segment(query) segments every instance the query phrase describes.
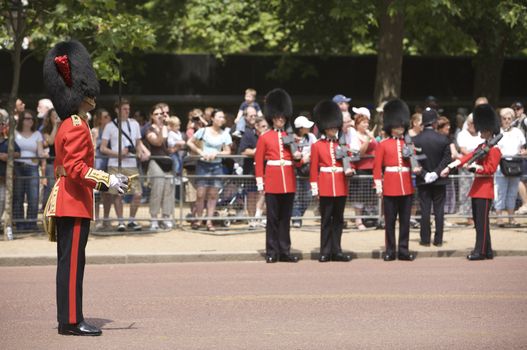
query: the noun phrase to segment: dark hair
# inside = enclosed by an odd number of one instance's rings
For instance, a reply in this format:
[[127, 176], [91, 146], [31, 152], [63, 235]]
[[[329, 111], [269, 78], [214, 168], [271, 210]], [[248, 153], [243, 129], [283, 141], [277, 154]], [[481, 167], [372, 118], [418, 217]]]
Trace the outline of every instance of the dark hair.
[[116, 109], [123, 106], [124, 105], [130, 105], [130, 101], [129, 100], [125, 98], [121, 98], [120, 100], [115, 101], [114, 105], [114, 109]]
[[103, 113], [105, 113], [109, 114], [107, 110], [103, 108], [98, 108], [94, 113], [93, 123], [93, 127], [100, 127], [100, 123], [102, 118]]
[[22, 132], [23, 130], [23, 122], [24, 120], [26, 115], [30, 115], [32, 117], [33, 123], [31, 129], [32, 132], [35, 132], [37, 129], [37, 120], [36, 115], [33, 111], [29, 110], [26, 109], [25, 111], [18, 115], [18, 120], [16, 128], [17, 131]]
[[42, 131], [41, 129], [42, 134], [51, 134], [53, 129], [53, 125], [51, 122], [51, 115], [52, 113], [56, 113], [57, 114], [57, 118], [59, 118], [57, 113], [53, 107], [52, 109], [48, 110], [43, 119], [43, 124]]

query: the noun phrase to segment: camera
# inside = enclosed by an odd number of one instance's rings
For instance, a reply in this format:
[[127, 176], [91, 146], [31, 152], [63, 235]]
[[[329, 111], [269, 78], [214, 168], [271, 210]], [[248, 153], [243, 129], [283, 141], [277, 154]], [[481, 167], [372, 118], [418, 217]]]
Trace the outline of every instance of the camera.
[[128, 149], [128, 153], [131, 154], [135, 154], [136, 152], [136, 150], [134, 146], [133, 145], [129, 145], [125, 147]]

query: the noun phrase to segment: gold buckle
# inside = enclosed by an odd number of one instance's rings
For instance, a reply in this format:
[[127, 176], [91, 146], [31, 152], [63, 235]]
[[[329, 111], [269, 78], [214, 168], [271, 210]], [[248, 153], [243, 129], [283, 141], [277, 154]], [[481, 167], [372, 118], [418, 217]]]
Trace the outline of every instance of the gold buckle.
[[280, 165], [283, 166], [285, 165], [285, 161], [284, 160], [280, 160]]
[[337, 167], [335, 166], [332, 167], [332, 172], [336, 172], [337, 171]]

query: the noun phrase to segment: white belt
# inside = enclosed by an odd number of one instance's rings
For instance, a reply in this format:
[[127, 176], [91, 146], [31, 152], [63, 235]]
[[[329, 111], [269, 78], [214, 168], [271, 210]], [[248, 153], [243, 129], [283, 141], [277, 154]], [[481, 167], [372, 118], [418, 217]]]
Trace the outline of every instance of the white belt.
[[386, 166], [384, 170], [386, 172], [409, 172], [410, 170], [410, 168], [408, 167], [390, 166]]
[[320, 167], [320, 172], [333, 173], [337, 173], [342, 172], [344, 171], [343, 167], [339, 167], [333, 166], [335, 167]]
[[292, 161], [288, 160], [267, 160], [266, 165], [275, 166], [290, 166], [293, 164]]

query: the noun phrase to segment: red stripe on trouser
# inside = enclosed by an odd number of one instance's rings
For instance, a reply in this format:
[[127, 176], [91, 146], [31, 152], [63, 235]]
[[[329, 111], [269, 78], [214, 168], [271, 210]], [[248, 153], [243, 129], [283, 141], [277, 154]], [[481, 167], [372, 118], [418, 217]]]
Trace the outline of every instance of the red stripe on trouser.
[[74, 223], [73, 232], [71, 252], [70, 268], [69, 285], [69, 323], [73, 324], [77, 323], [76, 315], [77, 297], [76, 299], [77, 289], [76, 290], [77, 282], [78, 256], [81, 226], [81, 219], [76, 218]]
[[485, 209], [484, 224], [483, 238], [483, 242], [481, 250], [481, 253], [484, 254], [486, 253], [485, 250], [486, 239], [488, 227], [487, 228], [487, 224], [489, 209], [488, 211], [489, 200], [485, 200], [486, 205]]

